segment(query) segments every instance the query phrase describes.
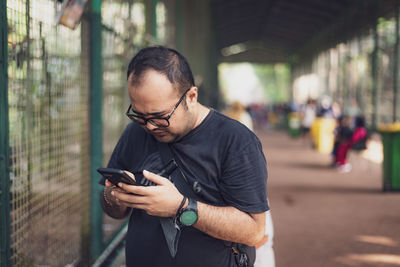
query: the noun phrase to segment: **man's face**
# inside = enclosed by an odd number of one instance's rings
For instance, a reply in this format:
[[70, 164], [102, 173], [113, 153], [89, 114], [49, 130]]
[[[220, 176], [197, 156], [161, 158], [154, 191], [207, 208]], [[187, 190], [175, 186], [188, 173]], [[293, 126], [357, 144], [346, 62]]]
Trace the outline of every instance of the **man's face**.
[[[128, 78], [128, 89], [131, 101], [132, 110], [140, 116], [140, 121], [145, 123], [142, 127], [149, 133], [153, 135], [158, 141], [168, 143], [176, 141], [180, 139], [190, 131], [193, 127], [195, 119], [191, 102], [187, 95], [181, 99], [182, 95], [169, 81], [165, 76], [153, 70], [148, 70], [141, 79], [140, 83], [132, 85]], [[146, 119], [165, 117], [171, 114], [168, 127], [154, 125]], [[187, 93], [189, 95], [190, 89]], [[178, 105], [179, 99], [181, 101]], [[159, 121], [155, 119], [154, 121]]]

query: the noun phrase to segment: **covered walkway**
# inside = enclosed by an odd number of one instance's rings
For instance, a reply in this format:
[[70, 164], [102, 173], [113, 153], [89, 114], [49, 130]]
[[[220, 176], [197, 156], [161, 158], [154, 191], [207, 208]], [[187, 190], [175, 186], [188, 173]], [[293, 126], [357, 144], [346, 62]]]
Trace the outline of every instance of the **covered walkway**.
[[[361, 114], [366, 117], [368, 127], [374, 132], [382, 125], [389, 128], [400, 120], [400, 2], [396, 0], [340, 0], [332, 1], [310, 0], [120, 0], [82, 0], [4, 0], [0, 4], [0, 266], [89, 266], [98, 260], [124, 232], [124, 222], [111, 219], [103, 213], [97, 198], [104, 188], [97, 183], [101, 175], [95, 170], [106, 164], [118, 139], [129, 120], [125, 115], [129, 102], [126, 89], [126, 69], [132, 56], [144, 46], [160, 44], [175, 48], [187, 57], [195, 77], [201, 103], [220, 110], [229, 102], [219, 75], [219, 66], [229, 63], [246, 62], [268, 64], [284, 63], [287, 67], [286, 83], [278, 84], [269, 94], [287, 96], [280, 100], [260, 99], [265, 104], [288, 105], [295, 111], [310, 98], [322, 103], [326, 99], [341, 107], [343, 113], [351, 116]], [[352, 155], [353, 171], [347, 174], [340, 174], [329, 168], [329, 156], [320, 154], [299, 140], [290, 139], [286, 133], [258, 132], [264, 144], [270, 170], [269, 193], [276, 229], [277, 266], [359, 266], [400, 265], [399, 194], [383, 193], [381, 164], [371, 162], [356, 155]], [[274, 81], [278, 81], [276, 67], [269, 69]], [[74, 17], [73, 26], [65, 22]], [[80, 10], [73, 15], [69, 11], [76, 8]]]
[[271, 132], [259, 131], [258, 135], [262, 141], [264, 150], [268, 163], [269, 173], [268, 190], [275, 230], [274, 244], [276, 256], [276, 266], [283, 267], [322, 266], [326, 267], [351, 266], [400, 266], [400, 195], [393, 193], [383, 193], [382, 188], [382, 175], [381, 166], [354, 153], [349, 157], [354, 169], [349, 173], [340, 173], [329, 167], [330, 161], [330, 156], [317, 152], [301, 139], [292, 139], [287, 135], [280, 132]]

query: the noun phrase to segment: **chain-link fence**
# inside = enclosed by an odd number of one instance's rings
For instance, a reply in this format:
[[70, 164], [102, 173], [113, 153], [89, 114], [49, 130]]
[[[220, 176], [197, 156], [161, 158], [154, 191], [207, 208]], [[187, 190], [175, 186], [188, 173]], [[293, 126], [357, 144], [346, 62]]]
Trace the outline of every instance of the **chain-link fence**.
[[[85, 21], [73, 31], [56, 23], [56, 15], [62, 7], [61, 1], [45, 0], [7, 0], [8, 44], [8, 81], [10, 168], [10, 225], [6, 226], [10, 231], [11, 265], [16, 266], [62, 266], [79, 264], [83, 257], [89, 258], [90, 213], [90, 164], [89, 81], [90, 73], [89, 52], [91, 48], [88, 41], [90, 29]], [[103, 164], [106, 164], [121, 133], [129, 121], [124, 115], [129, 103], [126, 85], [126, 71], [130, 57], [144, 45], [145, 28], [144, 5], [142, 1], [130, 1], [126, 2], [107, 0], [102, 2], [102, 24], [103, 42], [102, 46], [103, 84]], [[121, 227], [124, 222], [114, 220], [104, 215], [102, 239], [104, 244], [108, 243]], [[4, 233], [8, 229], [0, 229]]]
[[50, 0], [7, 0], [8, 33], [9, 117], [11, 203], [10, 225], [11, 233], [11, 265], [16, 266], [41, 265], [54, 266], [63, 266], [73, 263], [80, 259], [81, 230], [82, 218], [89, 209], [89, 204], [85, 195], [89, 190], [88, 157], [88, 91], [87, 84], [88, 70], [84, 67], [81, 57], [80, 29], [73, 31], [66, 28], [56, 26], [53, 20], [61, 4]]

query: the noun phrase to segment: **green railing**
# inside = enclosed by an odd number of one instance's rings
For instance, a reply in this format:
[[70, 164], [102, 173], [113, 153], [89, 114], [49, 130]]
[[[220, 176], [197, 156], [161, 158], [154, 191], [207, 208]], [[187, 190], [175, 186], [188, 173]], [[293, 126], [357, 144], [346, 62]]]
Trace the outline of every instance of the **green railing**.
[[8, 106], [8, 77], [7, 72], [8, 60], [7, 35], [8, 37], [7, 16], [7, 10], [5, 1], [1, 1], [0, 4], [0, 130], [0, 207], [0, 232], [1, 230], [0, 239], [1, 239], [0, 246], [0, 266], [8, 266], [10, 257], [10, 206], [7, 204], [10, 203], [9, 180], [9, 129]]

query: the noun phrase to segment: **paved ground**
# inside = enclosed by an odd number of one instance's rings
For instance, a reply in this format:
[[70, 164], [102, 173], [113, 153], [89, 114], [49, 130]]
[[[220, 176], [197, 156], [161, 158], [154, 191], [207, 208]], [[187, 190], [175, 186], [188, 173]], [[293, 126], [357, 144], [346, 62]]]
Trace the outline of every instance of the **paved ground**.
[[[329, 167], [330, 157], [310, 148], [309, 144], [299, 139], [291, 139], [285, 132], [258, 132], [267, 158], [270, 177], [268, 183], [269, 198], [275, 229], [274, 246], [275, 250], [277, 267], [319, 267], [364, 266], [385, 267], [400, 266], [400, 193], [383, 193], [381, 189], [381, 165], [365, 159], [356, 154], [350, 155], [350, 160], [353, 165], [353, 170], [349, 173], [339, 173]], [[113, 266], [123, 266], [124, 262], [122, 254]]]
[[381, 189], [381, 165], [365, 159], [356, 154], [351, 154], [350, 159], [353, 165], [352, 172], [344, 174], [328, 167], [330, 162], [330, 157], [311, 149], [309, 145], [302, 140], [289, 138], [285, 133], [275, 132], [259, 133], [268, 162], [269, 174], [268, 189], [272, 215], [275, 227], [275, 234], [274, 243], [277, 267], [294, 267], [383, 266], [400, 266], [400, 193], [383, 193]]

